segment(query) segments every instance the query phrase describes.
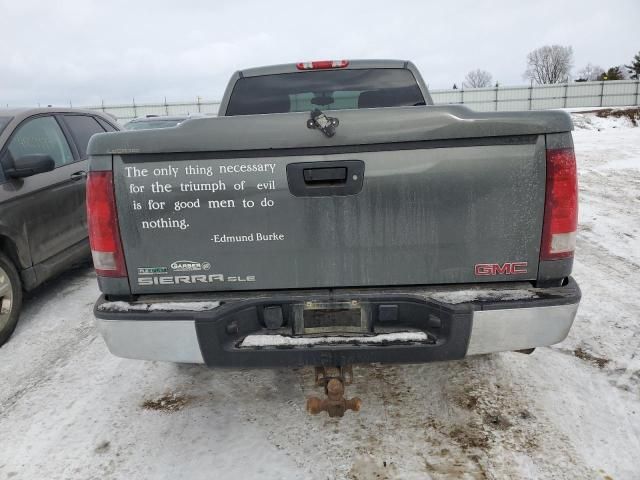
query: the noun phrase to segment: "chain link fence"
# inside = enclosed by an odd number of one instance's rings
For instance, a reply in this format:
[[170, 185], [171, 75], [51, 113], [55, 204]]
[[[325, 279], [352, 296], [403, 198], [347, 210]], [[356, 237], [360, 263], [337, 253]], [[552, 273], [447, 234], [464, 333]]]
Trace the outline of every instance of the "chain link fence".
[[[477, 111], [538, 110], [560, 108], [570, 108], [632, 106], [640, 106], [640, 80], [621, 80], [617, 81], [579, 82], [565, 84], [518, 86], [501, 86], [489, 88], [429, 90], [436, 104], [464, 104]], [[208, 101], [197, 98], [195, 102], [170, 102], [137, 104], [135, 100], [130, 104], [105, 104], [83, 107], [105, 112], [115, 116], [122, 124], [134, 118], [150, 115], [185, 115], [194, 114], [217, 115], [220, 101]]]
[[117, 118], [120, 123], [125, 123], [135, 118], [151, 115], [164, 116], [182, 116], [198, 114], [211, 115], [216, 115], [220, 104], [220, 101], [204, 101], [198, 98], [195, 102], [167, 102], [166, 100], [162, 103], [142, 103], [138, 104], [134, 101], [130, 104], [102, 104], [98, 106], [81, 107], [86, 109], [97, 110], [111, 114]]
[[430, 91], [435, 104], [464, 104], [475, 110], [484, 111], [535, 110], [562, 108], [635, 106], [639, 105], [640, 87], [640, 80], [621, 80], [615, 81], [580, 82], [562, 84], [521, 86], [468, 89], [436, 90]]

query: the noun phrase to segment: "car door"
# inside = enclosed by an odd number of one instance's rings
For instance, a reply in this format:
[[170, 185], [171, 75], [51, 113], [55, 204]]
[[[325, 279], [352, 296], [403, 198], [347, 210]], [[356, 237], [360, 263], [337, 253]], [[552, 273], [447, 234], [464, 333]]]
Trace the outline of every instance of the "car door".
[[70, 114], [66, 113], [59, 116], [68, 132], [69, 132], [76, 147], [79, 159], [75, 171], [76, 175], [81, 177], [75, 183], [75, 190], [74, 195], [78, 196], [78, 200], [82, 207], [77, 213], [77, 217], [80, 221], [79, 226], [81, 230], [78, 234], [87, 237], [87, 225], [85, 201], [86, 193], [86, 173], [88, 169], [88, 160], [87, 149], [90, 138], [97, 133], [104, 133], [105, 129], [94, 116], [83, 114]]
[[23, 121], [15, 130], [0, 154], [1, 161], [6, 164], [24, 155], [37, 154], [48, 154], [55, 162], [55, 170], [19, 179], [11, 179], [2, 186], [12, 191], [9, 208], [5, 209], [4, 214], [12, 217], [12, 223], [26, 233], [33, 265], [41, 263], [70, 247], [86, 239], [86, 219], [83, 227], [84, 201], [77, 183], [83, 181], [82, 166], [78, 163], [79, 155], [63, 131], [58, 119], [52, 114], [32, 116]]

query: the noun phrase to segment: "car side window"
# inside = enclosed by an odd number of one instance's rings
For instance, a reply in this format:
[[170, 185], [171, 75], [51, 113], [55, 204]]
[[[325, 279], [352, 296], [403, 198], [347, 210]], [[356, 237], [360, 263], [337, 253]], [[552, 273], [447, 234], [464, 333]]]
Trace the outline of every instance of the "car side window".
[[83, 115], [63, 115], [66, 123], [70, 129], [76, 143], [81, 159], [83, 160], [87, 158], [87, 147], [91, 136], [97, 133], [103, 133], [105, 132], [104, 128], [100, 125], [94, 117]]
[[55, 118], [48, 116], [44, 116], [29, 120], [20, 126], [8, 144], [8, 150], [12, 158], [16, 159], [25, 155], [40, 154], [45, 154], [50, 156], [54, 161], [57, 168], [67, 164], [73, 163], [74, 159], [66, 139], [62, 131]]

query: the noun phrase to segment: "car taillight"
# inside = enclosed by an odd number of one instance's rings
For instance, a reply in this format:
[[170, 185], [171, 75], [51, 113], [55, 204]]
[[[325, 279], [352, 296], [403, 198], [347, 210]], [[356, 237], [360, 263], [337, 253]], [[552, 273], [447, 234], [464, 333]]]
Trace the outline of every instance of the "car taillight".
[[546, 192], [541, 255], [541, 260], [554, 260], [573, 256], [576, 240], [578, 212], [578, 195], [576, 161], [573, 148], [562, 148], [560, 149], [548, 149], [546, 155]]
[[346, 68], [349, 64], [349, 60], [324, 60], [322, 61], [301, 62], [296, 64], [297, 69], [300, 70], [328, 69], [337, 68]]
[[127, 273], [121, 245], [114, 194], [113, 181], [113, 175], [111, 171], [92, 171], [88, 173], [87, 188], [87, 217], [90, 243], [95, 270], [98, 275], [113, 277], [126, 277]]

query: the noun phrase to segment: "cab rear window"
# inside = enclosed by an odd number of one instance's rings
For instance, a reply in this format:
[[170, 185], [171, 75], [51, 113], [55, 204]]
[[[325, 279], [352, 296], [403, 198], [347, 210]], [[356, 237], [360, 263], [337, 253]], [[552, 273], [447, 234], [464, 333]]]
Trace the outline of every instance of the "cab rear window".
[[412, 73], [406, 69], [378, 69], [357, 69], [310, 71], [240, 78], [236, 83], [232, 92], [226, 112], [228, 116], [309, 111], [317, 108], [331, 110], [425, 105], [425, 100]]

